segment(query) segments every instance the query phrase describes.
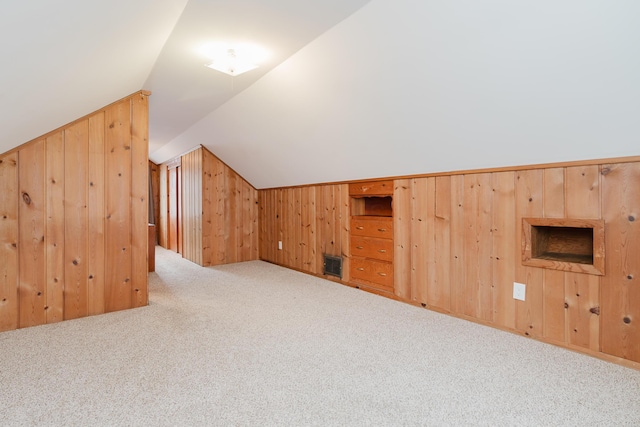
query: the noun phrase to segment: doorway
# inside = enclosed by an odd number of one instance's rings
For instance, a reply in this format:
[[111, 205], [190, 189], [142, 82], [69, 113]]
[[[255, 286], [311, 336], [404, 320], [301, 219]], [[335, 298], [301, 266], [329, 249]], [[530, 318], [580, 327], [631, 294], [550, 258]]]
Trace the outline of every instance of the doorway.
[[169, 216], [168, 221], [168, 243], [169, 249], [182, 254], [182, 217], [181, 170], [181, 166], [178, 164], [168, 167], [167, 175], [168, 203]]

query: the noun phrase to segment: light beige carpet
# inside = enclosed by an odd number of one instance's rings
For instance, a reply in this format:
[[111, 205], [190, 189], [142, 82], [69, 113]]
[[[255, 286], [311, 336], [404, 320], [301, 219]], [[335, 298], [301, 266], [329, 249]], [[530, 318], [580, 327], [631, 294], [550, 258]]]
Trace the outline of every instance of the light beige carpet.
[[0, 334], [0, 425], [107, 425], [334, 426], [490, 425], [521, 426], [640, 426], [640, 372], [547, 345], [529, 339], [407, 305], [259, 261], [203, 269], [166, 250], [157, 249], [157, 272], [150, 275], [150, 303], [148, 307]]

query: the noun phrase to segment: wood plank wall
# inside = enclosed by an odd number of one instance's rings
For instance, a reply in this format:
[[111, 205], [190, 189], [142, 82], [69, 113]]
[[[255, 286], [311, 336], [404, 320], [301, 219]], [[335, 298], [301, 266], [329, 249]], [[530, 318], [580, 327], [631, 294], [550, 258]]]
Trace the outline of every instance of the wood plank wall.
[[[160, 214], [160, 167], [152, 161], [149, 161], [149, 169], [150, 179], [152, 190], [153, 199], [154, 217], [154, 224], [157, 224], [159, 222]], [[156, 227], [156, 244], [159, 240], [159, 229], [160, 228]]]
[[[394, 252], [395, 298], [570, 348], [640, 362], [640, 198], [640, 162], [626, 162], [614, 164], [572, 164], [568, 166], [422, 177], [394, 180]], [[317, 275], [322, 275], [321, 253], [341, 255], [348, 264], [349, 202], [346, 184], [260, 190], [260, 259]], [[605, 219], [606, 274], [601, 276], [522, 266], [522, 221], [523, 217]], [[515, 300], [512, 295], [514, 281], [526, 284], [526, 301]], [[283, 249], [278, 251], [278, 241], [283, 241]], [[349, 283], [346, 274], [341, 282]]]
[[202, 242], [203, 238], [202, 221], [204, 215], [203, 206], [203, 189], [202, 185], [203, 165], [203, 156], [201, 148], [182, 155], [181, 159], [182, 175], [182, 198], [183, 202], [182, 209], [182, 256], [187, 259], [200, 265], [203, 265], [203, 253]]
[[147, 305], [147, 289], [148, 143], [148, 95], [140, 92], [0, 156], [0, 331], [44, 324], [117, 310]]
[[[211, 266], [259, 259], [258, 230], [258, 191], [238, 174], [202, 146], [181, 156], [182, 192], [182, 231], [183, 257], [203, 266]], [[168, 188], [166, 184], [167, 163], [160, 165], [160, 210], [162, 215], [159, 221], [160, 229], [160, 246], [168, 247], [167, 233], [168, 221]]]
[[168, 249], [169, 243], [168, 231], [169, 211], [169, 203], [168, 170], [165, 164], [161, 165], [158, 165], [159, 185], [159, 210], [157, 214], [156, 226], [158, 237], [158, 245]]
[[[349, 282], [349, 191], [348, 184], [322, 185], [306, 187], [259, 190], [260, 222], [260, 257], [264, 260], [313, 274], [323, 275], [323, 254], [343, 257], [343, 282]], [[282, 242], [282, 250], [278, 249], [278, 241]], [[331, 276], [325, 276], [329, 279], [338, 280]]]

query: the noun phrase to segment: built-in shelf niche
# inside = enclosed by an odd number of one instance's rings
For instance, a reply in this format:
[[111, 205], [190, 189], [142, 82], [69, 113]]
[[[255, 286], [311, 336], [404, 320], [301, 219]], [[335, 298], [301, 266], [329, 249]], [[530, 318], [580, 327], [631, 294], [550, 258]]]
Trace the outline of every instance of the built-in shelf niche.
[[370, 216], [391, 217], [393, 216], [392, 205], [392, 196], [367, 196], [365, 197], [353, 197], [351, 201], [351, 214], [354, 216]]
[[604, 221], [598, 220], [555, 218], [523, 218], [523, 254], [522, 261], [523, 265], [598, 275], [604, 275]]

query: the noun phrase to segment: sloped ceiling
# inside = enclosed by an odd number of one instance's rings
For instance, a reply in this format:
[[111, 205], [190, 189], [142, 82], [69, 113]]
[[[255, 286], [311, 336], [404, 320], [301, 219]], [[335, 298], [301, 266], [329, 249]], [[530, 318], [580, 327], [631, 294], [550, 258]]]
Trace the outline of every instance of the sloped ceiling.
[[141, 89], [150, 73], [160, 52], [182, 12], [188, 0], [120, 0], [98, 1], [72, 0], [0, 1], [0, 53], [2, 60], [0, 71], [0, 154]]
[[[640, 155], [640, 25], [640, 2], [629, 0], [542, 0], [534, 2], [514, 2], [510, 0], [326, 0], [150, 0], [95, 2], [34, 0], [3, 5], [0, 20], [0, 53], [4, 53], [0, 92], [0, 153], [139, 89], [150, 89], [150, 158], [161, 163], [202, 143], [258, 188], [535, 163]], [[200, 42], [220, 37], [258, 42], [273, 53], [263, 67], [233, 79], [208, 69], [194, 51]]]
[[167, 158], [195, 143], [202, 143], [259, 188], [457, 170], [640, 155], [640, 2], [620, 0], [580, 0], [516, 2], [510, 0], [398, 1], [374, 0], [331, 29], [237, 96], [213, 112], [162, 148], [160, 158]]
[[[145, 84], [145, 88], [153, 92], [150, 102], [150, 158], [160, 162], [167, 160], [158, 150], [199, 120], [254, 83], [268, 72], [325, 31], [364, 5], [370, 0], [189, 0], [186, 7]], [[209, 42], [244, 43], [257, 44], [267, 51], [268, 55], [259, 68], [245, 74], [234, 77], [204, 67], [209, 60], [198, 51]], [[187, 144], [179, 149], [190, 149], [192, 145]]]

